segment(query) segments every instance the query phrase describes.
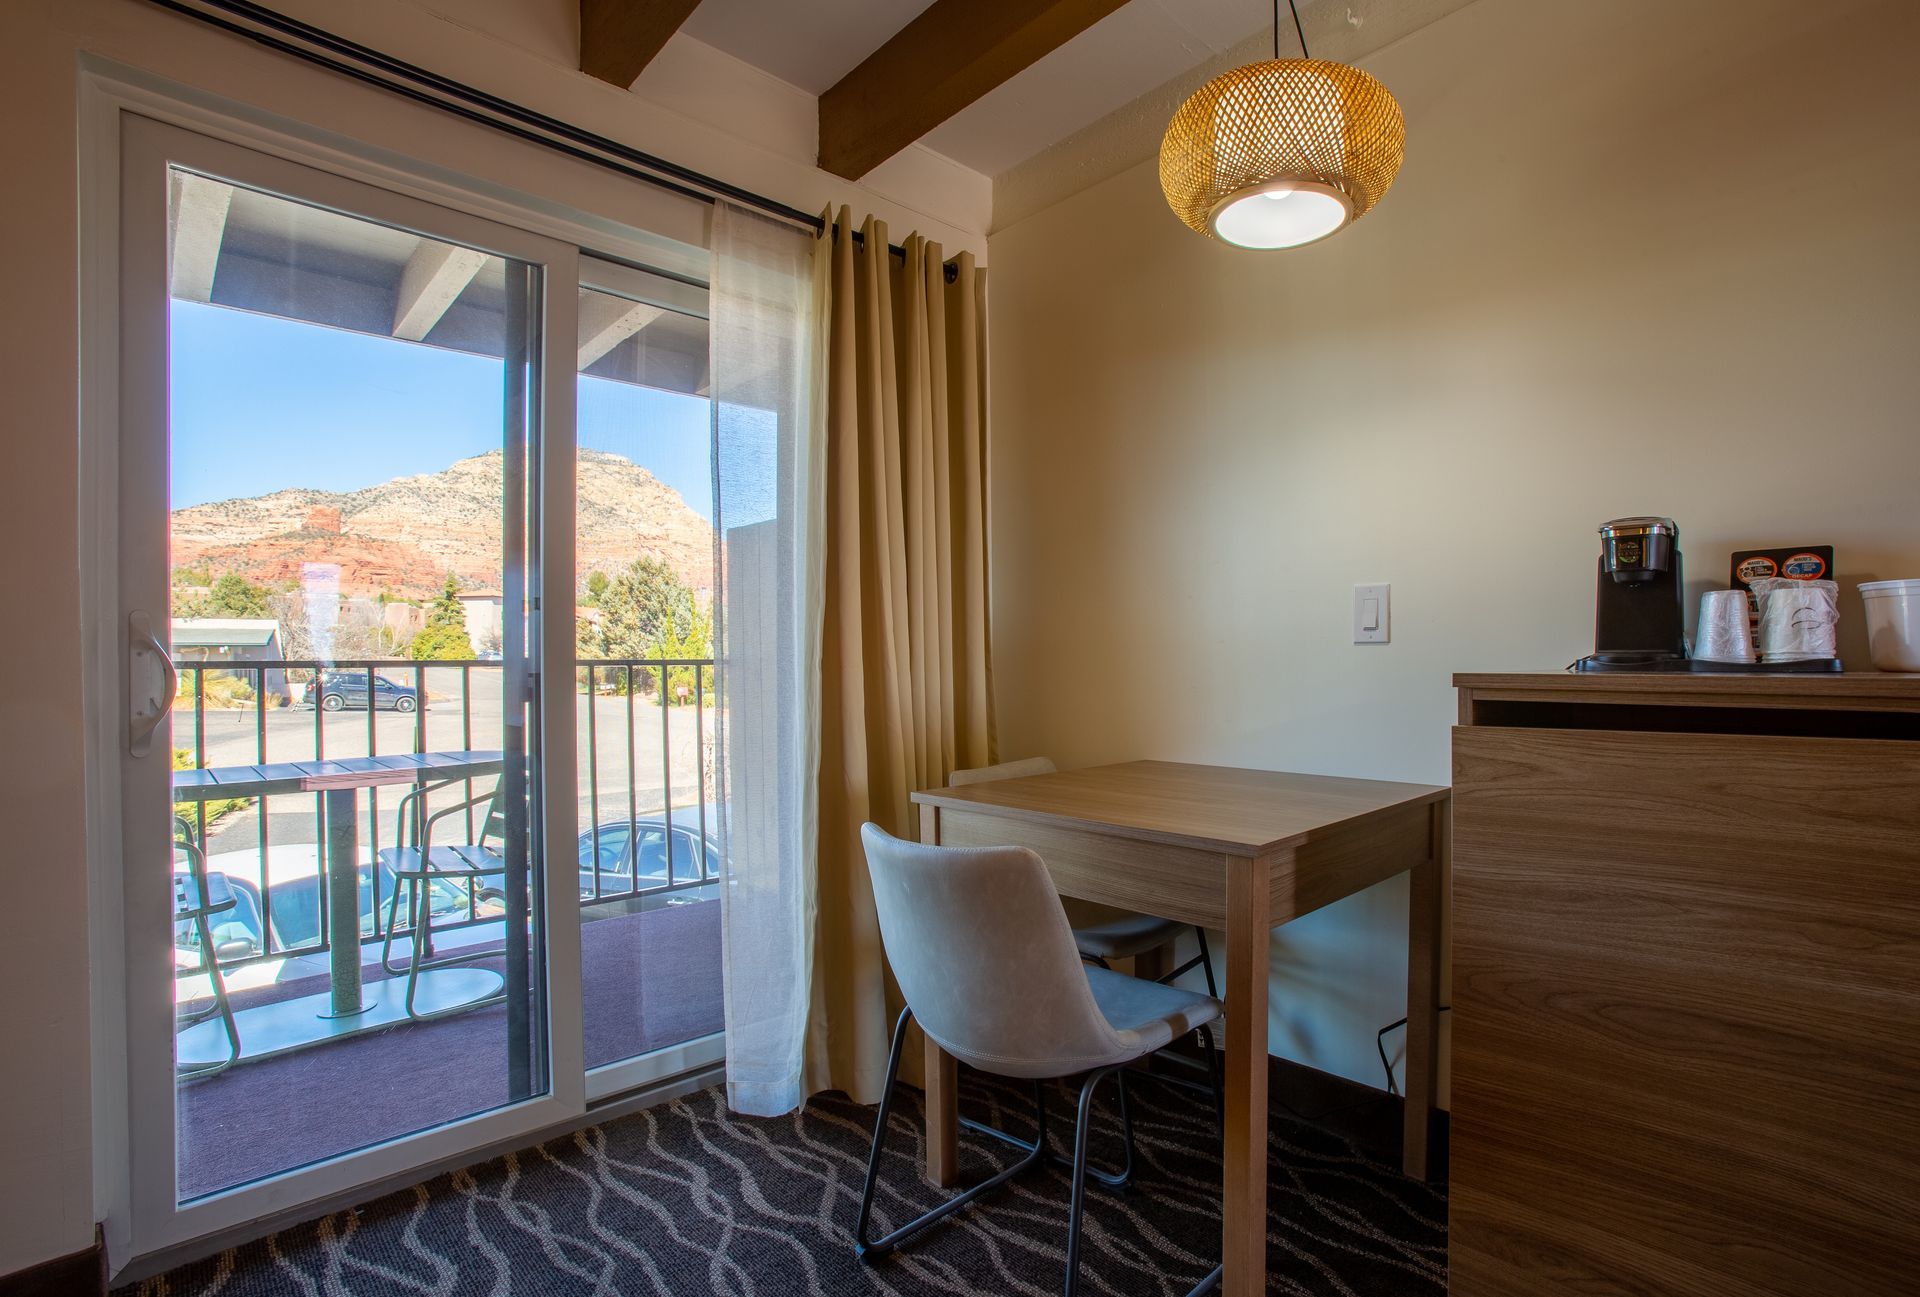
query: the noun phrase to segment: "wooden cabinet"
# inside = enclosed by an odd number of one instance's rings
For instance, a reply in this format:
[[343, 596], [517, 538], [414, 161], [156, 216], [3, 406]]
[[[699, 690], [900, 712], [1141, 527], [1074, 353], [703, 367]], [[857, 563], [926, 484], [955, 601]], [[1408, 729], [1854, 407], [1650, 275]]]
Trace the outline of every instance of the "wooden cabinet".
[[1451, 1291], [1461, 1297], [1535, 1297], [1550, 1293], [1813, 1297], [1920, 1293], [1920, 678], [1459, 676], [1462, 726], [1454, 731]]

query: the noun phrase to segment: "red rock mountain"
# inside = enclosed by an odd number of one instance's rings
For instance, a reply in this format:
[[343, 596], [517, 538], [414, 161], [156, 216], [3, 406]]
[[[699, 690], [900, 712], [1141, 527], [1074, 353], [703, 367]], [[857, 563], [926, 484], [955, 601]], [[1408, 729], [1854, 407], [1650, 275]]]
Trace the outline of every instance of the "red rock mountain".
[[[205, 568], [215, 577], [234, 571], [263, 586], [300, 581], [306, 563], [338, 565], [342, 595], [375, 595], [383, 590], [421, 600], [438, 592], [449, 569], [469, 588], [500, 587], [502, 454], [496, 451], [458, 461], [442, 472], [401, 478], [346, 494], [295, 488], [251, 498], [214, 502], [176, 510], [172, 516], [172, 565]], [[694, 589], [713, 585], [714, 536], [710, 525], [674, 490], [625, 456], [583, 449], [578, 460], [576, 523], [577, 570], [583, 575], [596, 569], [612, 574], [644, 554], [663, 559]]]

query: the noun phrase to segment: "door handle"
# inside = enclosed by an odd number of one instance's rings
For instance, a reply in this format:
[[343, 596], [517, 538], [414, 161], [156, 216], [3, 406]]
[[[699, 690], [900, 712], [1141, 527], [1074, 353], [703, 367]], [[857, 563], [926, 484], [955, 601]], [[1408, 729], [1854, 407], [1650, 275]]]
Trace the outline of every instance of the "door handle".
[[[135, 758], [149, 755], [153, 736], [172, 709], [179, 685], [179, 674], [166, 649], [154, 633], [149, 615], [135, 610], [128, 617], [129, 752]], [[160, 669], [161, 690], [153, 689], [155, 665]]]

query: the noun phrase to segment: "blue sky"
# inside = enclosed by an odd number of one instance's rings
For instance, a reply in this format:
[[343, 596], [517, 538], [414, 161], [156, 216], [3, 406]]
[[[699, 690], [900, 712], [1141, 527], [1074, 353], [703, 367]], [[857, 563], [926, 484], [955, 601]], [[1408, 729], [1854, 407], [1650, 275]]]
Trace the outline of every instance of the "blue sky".
[[[172, 508], [294, 487], [346, 492], [407, 475], [433, 472], [500, 445], [500, 361], [210, 305], [175, 301], [171, 303]], [[704, 518], [712, 517], [709, 407], [700, 398], [589, 378], [579, 381], [578, 434], [581, 446], [621, 454], [650, 469]]]

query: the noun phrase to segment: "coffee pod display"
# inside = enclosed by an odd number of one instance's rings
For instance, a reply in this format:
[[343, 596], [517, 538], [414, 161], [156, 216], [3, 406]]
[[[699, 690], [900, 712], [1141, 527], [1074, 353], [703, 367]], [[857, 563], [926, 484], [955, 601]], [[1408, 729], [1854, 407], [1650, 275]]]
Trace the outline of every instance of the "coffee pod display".
[[1748, 611], [1748, 596], [1744, 590], [1708, 590], [1702, 594], [1693, 658], [1704, 661], [1749, 664], [1756, 658]]
[[1838, 586], [1834, 581], [1773, 578], [1753, 582], [1751, 588], [1760, 605], [1759, 650], [1762, 663], [1782, 663], [1837, 658]]

